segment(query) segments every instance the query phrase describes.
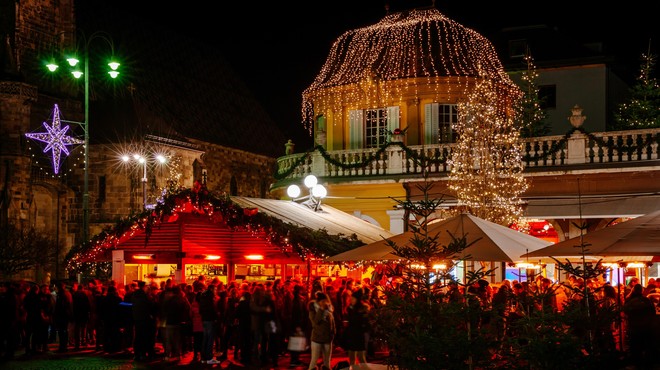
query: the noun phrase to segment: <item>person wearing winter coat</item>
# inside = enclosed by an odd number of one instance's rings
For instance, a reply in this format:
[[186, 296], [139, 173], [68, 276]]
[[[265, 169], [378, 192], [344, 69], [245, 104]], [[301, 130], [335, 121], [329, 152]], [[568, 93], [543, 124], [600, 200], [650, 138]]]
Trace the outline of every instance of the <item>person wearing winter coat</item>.
[[326, 370], [330, 369], [332, 345], [336, 332], [336, 328], [334, 319], [333, 310], [329, 297], [325, 293], [317, 292], [314, 300], [308, 302], [308, 313], [312, 328], [311, 337], [311, 357], [308, 370], [311, 370], [316, 368], [319, 357], [323, 358], [323, 369]]
[[345, 340], [344, 341], [344, 346], [348, 353], [348, 357], [350, 366], [354, 366], [359, 362], [361, 366], [367, 363], [366, 357], [367, 341], [368, 335], [370, 331], [370, 324], [368, 315], [370, 307], [363, 300], [363, 291], [360, 289], [352, 293], [350, 304], [347, 308], [346, 318], [348, 323], [344, 331]]
[[67, 351], [68, 341], [69, 341], [68, 332], [68, 327], [73, 318], [73, 301], [71, 293], [66, 288], [64, 283], [60, 282], [57, 286], [57, 293], [54, 312], [54, 323], [58, 333], [59, 341], [59, 345], [58, 352], [62, 353]]

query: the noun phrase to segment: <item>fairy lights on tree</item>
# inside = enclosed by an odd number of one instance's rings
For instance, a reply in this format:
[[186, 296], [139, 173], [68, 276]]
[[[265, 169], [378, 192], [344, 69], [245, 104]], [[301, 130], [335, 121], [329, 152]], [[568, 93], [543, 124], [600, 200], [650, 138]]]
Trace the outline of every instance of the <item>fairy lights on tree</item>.
[[642, 53], [640, 69], [636, 84], [631, 88], [631, 97], [629, 102], [620, 105], [618, 110], [615, 114], [616, 129], [636, 129], [660, 127], [660, 85], [657, 80], [653, 75], [655, 69], [656, 55], [651, 54], [650, 42], [647, 53]]
[[541, 106], [542, 101], [539, 97], [539, 88], [537, 83], [538, 73], [533, 58], [529, 49], [527, 49], [523, 61], [526, 68], [521, 74], [521, 89], [523, 93], [522, 97], [516, 105], [516, 116], [519, 123], [518, 124], [521, 129], [521, 136], [526, 137], [535, 137], [547, 135], [550, 131], [550, 127], [544, 119], [548, 116]]
[[345, 32], [334, 43], [324, 65], [314, 81], [303, 93], [302, 115], [305, 127], [312, 131], [315, 114], [332, 112], [336, 115], [342, 115], [342, 107], [355, 106], [378, 107], [414, 97], [435, 95], [434, 101], [444, 101], [463, 96], [470, 81], [481, 74], [502, 84], [515, 88], [513, 83], [505, 72], [490, 41], [475, 31], [448, 18], [436, 9], [406, 11], [389, 15], [374, 25]]
[[456, 131], [459, 137], [450, 162], [452, 166], [449, 183], [451, 188], [456, 194], [460, 208], [478, 217], [503, 225], [508, 225], [516, 221], [523, 214], [519, 196], [528, 188], [523, 173], [519, 127], [515, 124], [510, 107], [519, 96], [515, 91], [506, 88], [502, 92], [502, 87], [490, 79], [484, 78], [478, 80], [474, 89], [469, 95], [467, 101], [459, 103]]

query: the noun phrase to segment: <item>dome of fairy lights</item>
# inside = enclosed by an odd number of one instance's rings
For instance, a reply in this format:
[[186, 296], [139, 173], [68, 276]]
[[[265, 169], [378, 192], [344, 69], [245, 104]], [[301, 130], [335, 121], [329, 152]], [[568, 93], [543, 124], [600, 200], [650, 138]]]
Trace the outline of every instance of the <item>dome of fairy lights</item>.
[[436, 9], [423, 9], [390, 14], [374, 25], [345, 32], [334, 43], [324, 65], [312, 84], [303, 93], [303, 123], [311, 130], [315, 112], [320, 106], [332, 109], [365, 102], [369, 105], [376, 105], [385, 102], [395, 102], [406, 96], [420, 95], [422, 85], [433, 86], [437, 94], [464, 93], [469, 80], [480, 77], [491, 79], [501, 87], [516, 88], [506, 73], [491, 42], [477, 32], [450, 19]]

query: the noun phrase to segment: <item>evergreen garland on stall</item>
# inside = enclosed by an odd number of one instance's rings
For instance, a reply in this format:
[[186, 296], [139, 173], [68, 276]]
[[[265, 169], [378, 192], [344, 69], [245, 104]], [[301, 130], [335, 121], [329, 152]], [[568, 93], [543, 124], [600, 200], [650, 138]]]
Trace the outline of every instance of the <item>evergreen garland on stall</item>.
[[66, 256], [67, 270], [71, 273], [79, 273], [109, 276], [110, 262], [107, 262], [107, 252], [114, 248], [122, 241], [133, 236], [138, 232], [144, 231], [147, 235], [147, 241], [154, 227], [165, 220], [166, 216], [176, 213], [178, 208], [186, 202], [191, 202], [195, 212], [201, 216], [208, 216], [213, 221], [212, 214], [218, 212], [222, 215], [221, 220], [234, 230], [241, 231], [254, 231], [257, 236], [262, 235], [272, 244], [278, 246], [284, 254], [296, 253], [302, 260], [319, 258], [340, 253], [365, 244], [354, 235], [331, 235], [324, 229], [316, 230], [292, 224], [254, 209], [242, 208], [225, 195], [216, 195], [206, 192], [197, 192], [192, 189], [181, 189], [164, 197], [154, 210], [146, 211], [121, 219], [113, 227], [107, 227], [88, 242], [73, 247]]

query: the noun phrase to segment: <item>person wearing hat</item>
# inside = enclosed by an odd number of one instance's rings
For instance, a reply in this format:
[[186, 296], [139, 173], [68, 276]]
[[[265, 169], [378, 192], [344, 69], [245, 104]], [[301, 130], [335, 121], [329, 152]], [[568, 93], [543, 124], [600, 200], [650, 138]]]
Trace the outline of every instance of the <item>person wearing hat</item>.
[[312, 326], [311, 339], [311, 358], [308, 370], [316, 369], [318, 358], [322, 356], [323, 360], [323, 370], [329, 370], [331, 361], [332, 344], [336, 331], [335, 323], [333, 313], [333, 309], [329, 297], [324, 292], [317, 292], [315, 296], [315, 300], [310, 301], [308, 305], [309, 317]]

